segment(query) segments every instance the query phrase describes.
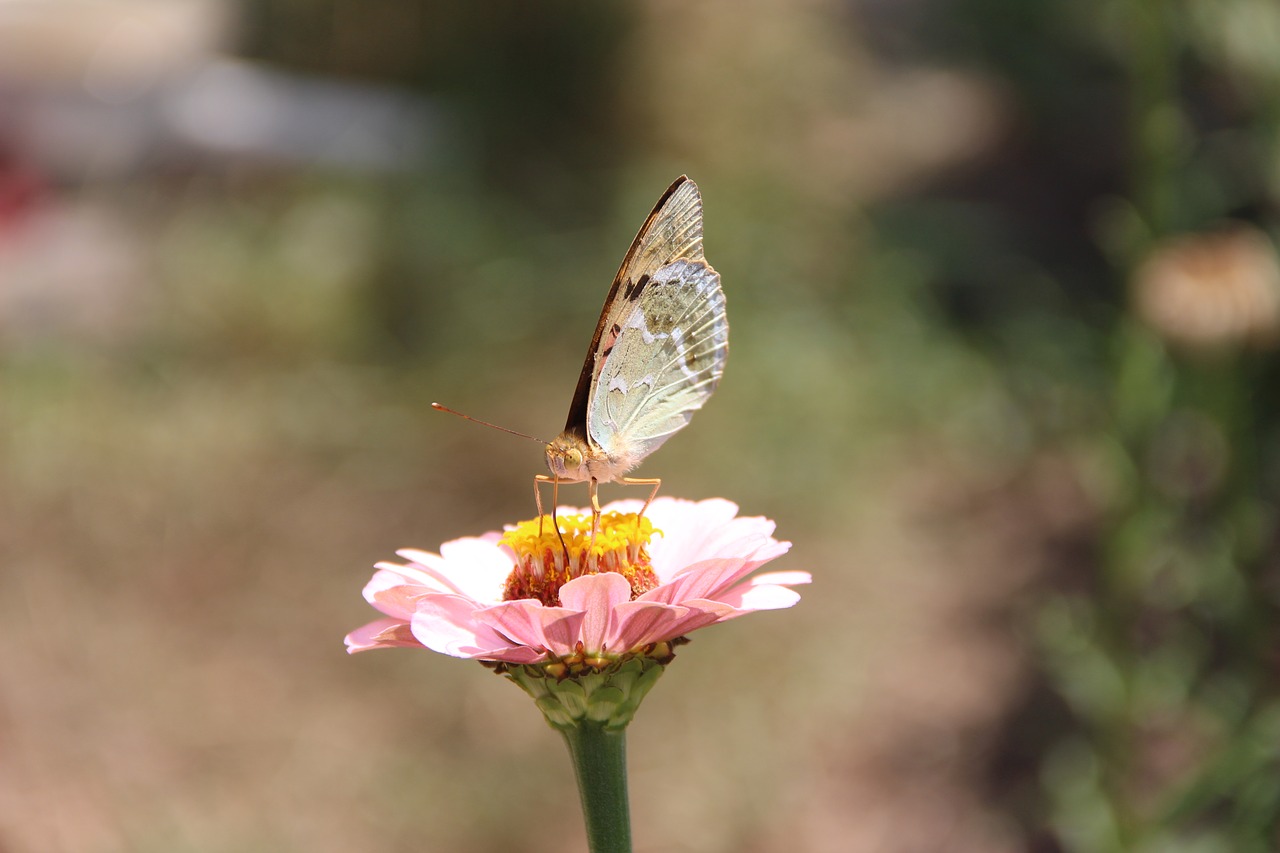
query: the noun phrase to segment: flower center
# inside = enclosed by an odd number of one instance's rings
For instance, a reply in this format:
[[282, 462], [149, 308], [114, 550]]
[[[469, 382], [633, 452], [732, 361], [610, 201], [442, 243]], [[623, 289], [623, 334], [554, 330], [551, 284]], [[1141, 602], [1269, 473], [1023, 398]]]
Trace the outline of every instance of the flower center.
[[[505, 583], [503, 600], [537, 599], [550, 606], [559, 606], [560, 586], [577, 577], [604, 572], [616, 572], [629, 580], [634, 598], [658, 586], [658, 579], [651, 567], [646, 545], [656, 532], [650, 521], [633, 513], [610, 512], [601, 515], [593, 539], [591, 514], [553, 517], [523, 521], [504, 533], [500, 541], [514, 552], [518, 562]], [[557, 533], [555, 521], [560, 525]]]

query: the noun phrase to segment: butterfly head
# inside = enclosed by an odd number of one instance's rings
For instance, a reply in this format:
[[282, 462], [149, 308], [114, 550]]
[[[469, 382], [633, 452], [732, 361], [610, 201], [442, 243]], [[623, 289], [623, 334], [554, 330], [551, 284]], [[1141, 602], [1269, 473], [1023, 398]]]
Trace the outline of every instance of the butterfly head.
[[569, 482], [580, 482], [591, 478], [589, 461], [592, 456], [591, 450], [583, 437], [572, 431], [565, 431], [545, 447], [547, 466], [556, 479]]
[[570, 429], [563, 432], [545, 448], [547, 466], [556, 479], [565, 482], [579, 482], [590, 480], [601, 482], [611, 482], [622, 476], [640, 460], [625, 453], [611, 455], [587, 439], [577, 429]]

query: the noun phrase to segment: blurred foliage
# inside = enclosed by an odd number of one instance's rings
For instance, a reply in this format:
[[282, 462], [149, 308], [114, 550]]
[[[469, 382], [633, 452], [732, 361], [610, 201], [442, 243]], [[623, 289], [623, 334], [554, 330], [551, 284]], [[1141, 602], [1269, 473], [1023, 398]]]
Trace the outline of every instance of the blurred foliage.
[[[1100, 497], [1096, 568], [1086, 580], [1076, 564], [1063, 595], [1045, 603], [1038, 623], [1048, 687], [1064, 703], [1057, 738], [1040, 731], [1042, 805], [1025, 819], [1048, 820], [1057, 848], [1072, 850], [1272, 850], [1280, 843], [1280, 745], [1271, 732], [1280, 704], [1276, 683], [1278, 425], [1275, 406], [1276, 359], [1239, 337], [1191, 352], [1134, 324], [1123, 283], [1167, 235], [1205, 230], [1229, 216], [1277, 233], [1275, 67], [1280, 18], [1267, 3], [1019, 3], [979, 0], [953, 5], [971, 27], [938, 29], [931, 44], [1004, 80], [1023, 109], [1017, 149], [947, 195], [953, 208], [973, 207], [942, 241], [907, 226], [914, 243], [942, 253], [936, 287], [961, 295], [951, 316], [982, 335], [1043, 446], [1067, 446], [1112, 482]], [[1177, 308], [1195, 314], [1232, 310], [1234, 259], [1202, 254], [1210, 267], [1167, 271], [1167, 275], [1205, 276], [1204, 299]], [[1261, 262], [1262, 304], [1263, 321], [1275, 329], [1274, 247]], [[1063, 419], [1061, 406], [1046, 405], [1045, 385], [1073, 386], [1079, 417]]]
[[[339, 637], [367, 616], [356, 594], [365, 567], [403, 545], [427, 547], [528, 515], [540, 449], [430, 413], [432, 399], [543, 438], [558, 430], [609, 277], [658, 192], [683, 170], [704, 189], [708, 256], [724, 277], [734, 338], [726, 381], [692, 426], [641, 469], [677, 496], [725, 495], [775, 519], [819, 581], [799, 609], [696, 638], [632, 728], [637, 841], [659, 850], [1265, 851], [1280, 845], [1280, 706], [1276, 678], [1280, 402], [1275, 351], [1265, 339], [1187, 347], [1136, 314], [1128, 283], [1177, 236], [1197, 240], [1230, 219], [1274, 240], [1280, 229], [1280, 14], [1269, 0], [924, 0], [908, 3], [595, 4], [260, 0], [245, 6], [242, 52], [277, 69], [397, 87], [439, 108], [429, 150], [404, 171], [381, 175], [241, 160], [104, 180], [54, 181], [40, 223], [78, 222], [61, 250], [131, 277], [90, 276], [98, 291], [49, 291], [22, 322], [0, 315], [0, 550], [5, 556], [0, 664], [11, 771], [0, 778], [0, 847], [16, 850], [562, 850], [569, 775], [568, 763], [523, 697], [469, 665], [405, 653], [341, 658]], [[1213, 260], [1185, 274], [1193, 283], [1251, 262]], [[84, 301], [114, 306], [88, 326], [66, 321]], [[25, 245], [5, 232], [0, 265]]]

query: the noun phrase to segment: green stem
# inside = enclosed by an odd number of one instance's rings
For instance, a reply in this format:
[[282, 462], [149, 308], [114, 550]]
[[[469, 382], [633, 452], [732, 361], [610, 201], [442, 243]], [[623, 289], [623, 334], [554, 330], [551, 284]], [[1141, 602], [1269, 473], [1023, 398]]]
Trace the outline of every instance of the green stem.
[[575, 726], [560, 729], [571, 753], [580, 794], [590, 853], [632, 853], [626, 770], [626, 750], [625, 729], [606, 729], [602, 724], [585, 721]]

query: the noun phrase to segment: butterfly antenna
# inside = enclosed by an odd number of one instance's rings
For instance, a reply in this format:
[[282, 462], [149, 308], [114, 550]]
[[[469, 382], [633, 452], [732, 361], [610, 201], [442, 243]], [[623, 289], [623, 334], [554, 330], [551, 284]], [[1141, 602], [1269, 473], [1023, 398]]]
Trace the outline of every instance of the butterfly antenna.
[[455, 415], [466, 420], [507, 433], [520, 437], [532, 440], [544, 445], [548, 442], [533, 436], [475, 418], [435, 402], [431, 404], [434, 409]]

